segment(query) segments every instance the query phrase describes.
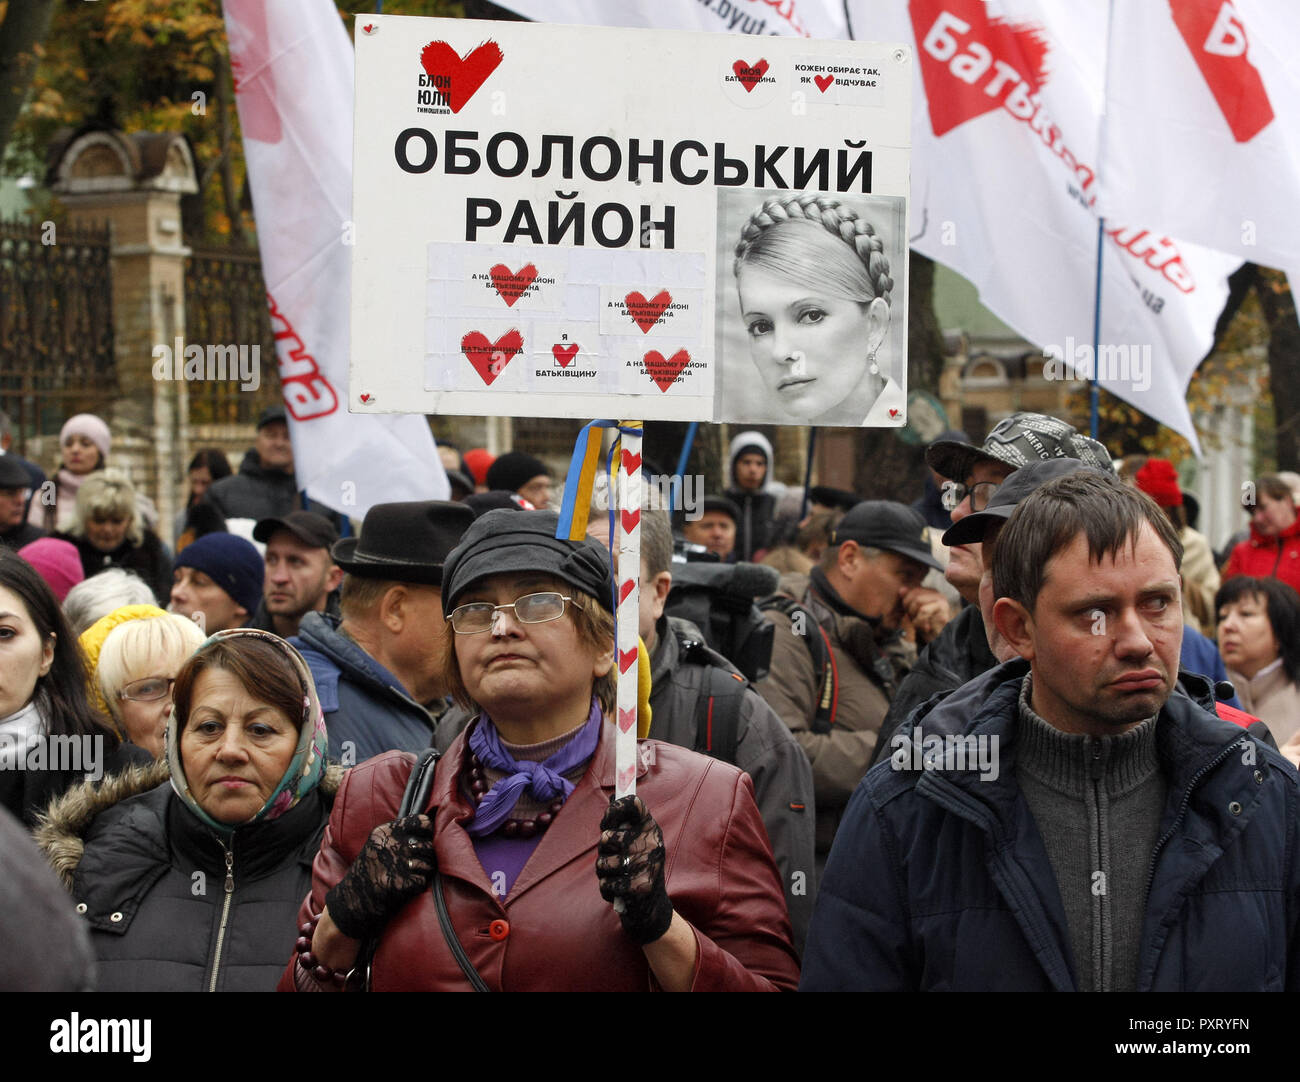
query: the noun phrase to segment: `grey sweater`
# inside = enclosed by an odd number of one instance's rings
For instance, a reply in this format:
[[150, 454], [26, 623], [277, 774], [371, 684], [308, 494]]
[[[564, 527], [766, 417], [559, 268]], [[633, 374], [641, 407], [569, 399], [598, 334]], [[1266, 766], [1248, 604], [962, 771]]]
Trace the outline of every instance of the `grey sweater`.
[[1021, 690], [1015, 769], [1020, 786], [1043, 839], [1063, 902], [1073, 955], [1076, 984], [1080, 991], [1134, 991], [1148, 875], [1168, 789], [1156, 758], [1155, 716], [1123, 733], [1099, 738], [1061, 732], [1034, 712], [1029, 705], [1031, 678], [1026, 676]]

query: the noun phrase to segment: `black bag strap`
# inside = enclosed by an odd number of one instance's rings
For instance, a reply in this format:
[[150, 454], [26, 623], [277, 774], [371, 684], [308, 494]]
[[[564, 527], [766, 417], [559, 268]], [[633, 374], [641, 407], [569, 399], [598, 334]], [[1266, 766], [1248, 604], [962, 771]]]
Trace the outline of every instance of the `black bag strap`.
[[744, 678], [711, 664], [708, 668], [708, 694], [697, 701], [697, 728], [695, 749], [735, 766], [739, 739], [739, 726], [743, 693], [748, 685]]
[[[417, 758], [399, 806], [397, 818], [422, 813], [431, 796], [440, 752], [434, 746], [423, 750]], [[475, 992], [490, 992], [489, 988], [468, 958], [451, 922], [444, 895], [441, 876], [436, 859], [431, 889], [440, 928], [446, 942], [463, 974]], [[378, 944], [376, 939], [366, 943], [358, 957], [357, 965], [364, 968], [366, 990], [370, 990], [370, 972], [374, 954]]]
[[830, 732], [835, 720], [838, 704], [838, 674], [829, 638], [812, 612], [795, 600], [783, 595], [774, 595], [759, 601], [759, 608], [763, 611], [775, 610], [782, 613], [793, 622], [796, 614], [803, 613], [804, 634], [800, 635], [809, 649], [819, 685], [819, 692], [817, 706], [811, 726], [813, 732], [824, 734]]

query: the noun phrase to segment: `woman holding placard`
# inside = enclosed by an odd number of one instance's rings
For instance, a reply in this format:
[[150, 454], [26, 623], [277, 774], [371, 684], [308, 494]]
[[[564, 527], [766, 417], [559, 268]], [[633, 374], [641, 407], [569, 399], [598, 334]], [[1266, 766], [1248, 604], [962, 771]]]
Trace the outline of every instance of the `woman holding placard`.
[[735, 251], [734, 271], [752, 359], [767, 388], [769, 399], [787, 413], [791, 422], [824, 425], [862, 425], [890, 381], [887, 364], [878, 355], [890, 328], [892, 278], [882, 239], [871, 224], [838, 200], [813, 192], [768, 199], [747, 219]]
[[442, 576], [443, 607], [448, 619], [445, 674], [456, 699], [478, 715], [437, 764], [431, 788], [410, 814], [401, 814], [413, 767], [409, 755], [388, 752], [349, 771], [314, 868], [313, 888], [300, 913], [303, 934], [281, 990], [343, 989], [362, 984], [365, 942], [374, 946], [370, 985], [376, 990], [770, 990], [794, 988], [798, 972], [781, 885], [747, 775], [718, 760], [654, 741], [640, 743], [635, 796], [612, 801], [616, 781], [614, 627], [608, 553], [597, 542], [558, 540], [553, 512], [493, 510], [476, 520], [447, 559]]

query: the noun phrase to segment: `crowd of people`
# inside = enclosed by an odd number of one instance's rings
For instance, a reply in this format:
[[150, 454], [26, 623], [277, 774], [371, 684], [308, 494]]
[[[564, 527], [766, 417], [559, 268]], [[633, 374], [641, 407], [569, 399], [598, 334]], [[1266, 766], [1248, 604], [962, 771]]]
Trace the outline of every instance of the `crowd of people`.
[[[376, 505], [356, 524], [298, 493], [284, 411], [268, 409], [237, 472], [219, 449], [200, 450], [189, 465], [185, 506], [164, 538], [153, 504], [110, 459], [111, 431], [99, 417], [78, 414], [65, 424], [53, 477], [11, 452], [0, 454], [0, 802], [40, 846], [84, 932], [40, 979], [20, 936], [5, 936], [23, 986], [123, 990], [533, 990], [1276, 989], [1300, 987], [1300, 855], [1290, 841], [1300, 802], [1300, 476], [1267, 474], [1245, 488], [1248, 528], [1216, 555], [1171, 462], [1138, 454], [1123, 458], [1054, 417], [1017, 412], [977, 442], [950, 430], [926, 448], [927, 479], [910, 500], [868, 500], [843, 489], [778, 485], [771, 442], [753, 430], [731, 440], [726, 477], [691, 514], [642, 509], [639, 637], [644, 659], [635, 796], [615, 800], [616, 593], [612, 516], [593, 512], [585, 541], [557, 539], [559, 475], [533, 454], [439, 447], [455, 499]], [[30, 919], [45, 921], [51, 889], [41, 888]], [[675, 607], [687, 585], [707, 610]]]

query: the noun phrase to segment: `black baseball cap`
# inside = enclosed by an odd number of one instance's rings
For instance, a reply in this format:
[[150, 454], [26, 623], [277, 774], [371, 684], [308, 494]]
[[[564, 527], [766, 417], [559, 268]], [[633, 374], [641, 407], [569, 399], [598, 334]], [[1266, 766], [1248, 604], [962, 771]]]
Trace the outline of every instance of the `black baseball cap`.
[[1115, 474], [1109, 453], [1101, 443], [1084, 435], [1065, 421], [1039, 413], [1018, 412], [1004, 419], [992, 429], [982, 445], [977, 447], [954, 440], [937, 440], [926, 449], [926, 463], [943, 477], [963, 483], [980, 461], [997, 462], [1019, 470], [1033, 462], [1070, 457], [1108, 473]]
[[919, 512], [903, 504], [891, 501], [864, 500], [846, 512], [835, 528], [831, 544], [838, 545], [847, 540], [852, 540], [865, 547], [872, 547], [891, 552], [913, 559], [937, 570], [944, 570], [943, 564], [935, 558], [930, 547], [928, 527]]
[[739, 525], [741, 514], [738, 505], [727, 497], [717, 496], [705, 496], [702, 502], [701, 515], [710, 512], [719, 512], [725, 514], [732, 519], [733, 523]]
[[32, 487], [32, 479], [30, 474], [14, 457], [7, 455], [0, 455], [0, 489], [27, 489]]
[[1009, 519], [1018, 503], [1043, 484], [1062, 476], [1081, 471], [1106, 473], [1075, 458], [1060, 458], [1034, 463], [1017, 470], [995, 490], [986, 508], [961, 519], [944, 533], [941, 541], [948, 546], [982, 543], [987, 525], [996, 522], [1004, 522]]
[[339, 533], [330, 521], [320, 514], [304, 510], [295, 510], [284, 516], [261, 519], [256, 524], [253, 531], [254, 540], [266, 544], [277, 530], [287, 530], [307, 546], [330, 548], [339, 538]]
[[259, 417], [256, 427], [259, 430], [268, 424], [275, 422], [283, 422], [287, 424], [287, 416], [285, 408], [279, 405], [267, 407]]

